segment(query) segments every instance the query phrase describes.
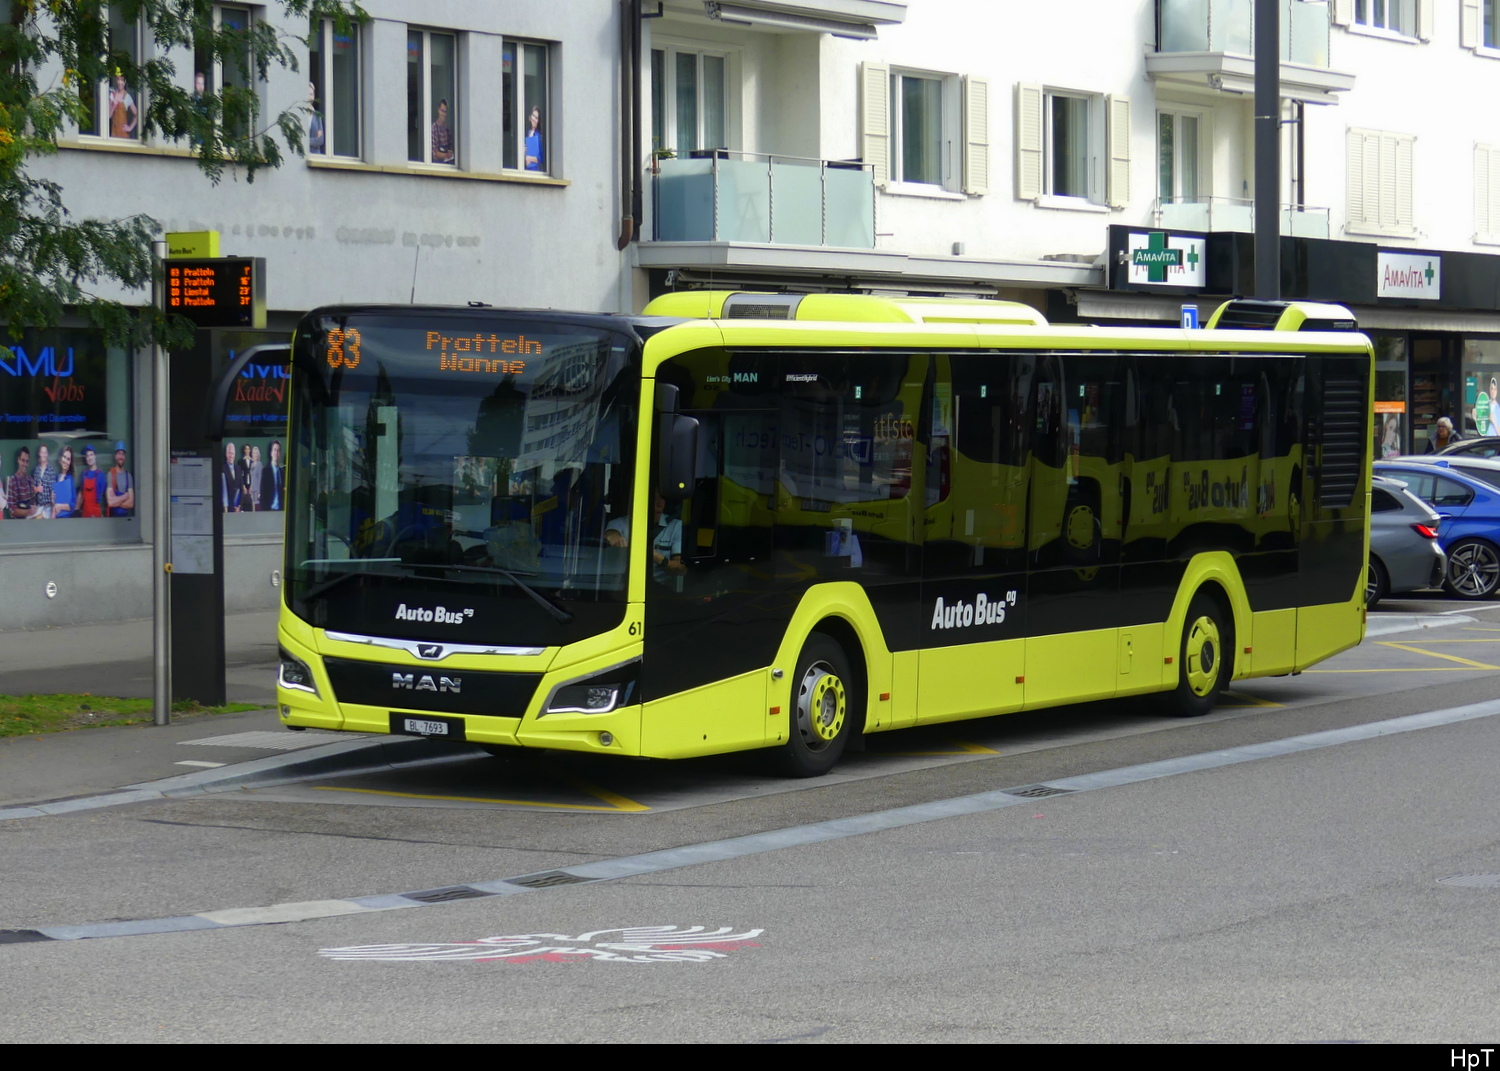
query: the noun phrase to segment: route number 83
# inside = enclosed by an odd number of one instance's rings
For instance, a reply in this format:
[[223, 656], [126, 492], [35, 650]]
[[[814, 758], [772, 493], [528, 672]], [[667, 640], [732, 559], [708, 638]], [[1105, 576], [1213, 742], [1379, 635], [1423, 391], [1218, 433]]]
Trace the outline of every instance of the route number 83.
[[361, 358], [361, 332], [357, 329], [345, 329], [331, 328], [327, 334], [326, 359], [330, 367], [336, 369], [342, 367], [353, 369], [359, 365]]

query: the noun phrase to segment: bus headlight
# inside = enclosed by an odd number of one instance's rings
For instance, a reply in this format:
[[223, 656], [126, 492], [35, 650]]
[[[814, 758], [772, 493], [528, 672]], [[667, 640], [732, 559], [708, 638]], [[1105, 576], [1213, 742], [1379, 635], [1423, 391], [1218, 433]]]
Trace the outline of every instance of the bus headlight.
[[606, 713], [618, 708], [625, 690], [624, 686], [618, 683], [590, 683], [559, 688], [548, 705], [548, 713]]
[[277, 683], [284, 688], [307, 692], [315, 696], [319, 695], [315, 679], [310, 669], [305, 663], [289, 654], [285, 649], [280, 649], [280, 665]]

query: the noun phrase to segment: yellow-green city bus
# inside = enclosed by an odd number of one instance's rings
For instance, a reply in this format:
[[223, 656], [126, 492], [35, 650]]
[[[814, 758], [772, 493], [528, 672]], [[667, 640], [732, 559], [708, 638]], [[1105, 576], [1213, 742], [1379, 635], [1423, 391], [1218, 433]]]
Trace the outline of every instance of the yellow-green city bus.
[[1118, 696], [1157, 693], [1162, 711], [1203, 715], [1231, 680], [1295, 672], [1361, 641], [1367, 552], [1372, 350], [1346, 310], [1321, 304], [1229, 302], [1200, 330], [1050, 326], [1028, 306], [996, 302], [690, 292], [661, 296], [637, 317], [471, 308], [331, 307], [309, 313], [293, 339], [289, 491], [278, 704], [290, 727], [436, 736], [500, 750], [522, 746], [669, 759], [763, 748], [789, 775], [825, 773], [860, 734]]

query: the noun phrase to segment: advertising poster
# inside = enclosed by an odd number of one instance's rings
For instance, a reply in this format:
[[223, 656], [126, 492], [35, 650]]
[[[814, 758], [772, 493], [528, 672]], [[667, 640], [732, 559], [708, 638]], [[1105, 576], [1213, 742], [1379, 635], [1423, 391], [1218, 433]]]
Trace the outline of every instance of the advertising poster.
[[[0, 348], [0, 516], [4, 521], [133, 518], [136, 514], [136, 476], [131, 456], [128, 358], [123, 351], [108, 349], [97, 331], [60, 329], [42, 332], [28, 331]], [[28, 529], [23, 537], [8, 525], [0, 533], [4, 542], [46, 540], [43, 529]]]
[[[222, 512], [234, 514], [283, 511], [285, 507], [286, 483], [285, 457], [289, 372], [284, 362], [250, 362], [237, 377], [229, 394], [225, 420], [226, 436], [213, 480], [215, 501]], [[232, 361], [242, 349], [274, 340], [270, 335], [254, 332], [222, 332], [219, 341], [226, 361]]]

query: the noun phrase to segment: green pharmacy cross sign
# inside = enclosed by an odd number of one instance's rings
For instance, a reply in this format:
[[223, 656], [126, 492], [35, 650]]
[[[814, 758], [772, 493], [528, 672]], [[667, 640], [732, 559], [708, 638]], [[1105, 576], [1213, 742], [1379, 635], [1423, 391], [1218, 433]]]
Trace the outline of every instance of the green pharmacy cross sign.
[[[1148, 282], [1166, 284], [1168, 268], [1182, 268], [1184, 261], [1183, 250], [1167, 248], [1167, 235], [1161, 232], [1150, 232], [1148, 239], [1148, 247], [1131, 250], [1131, 263], [1133, 267], [1145, 267], [1148, 272]], [[1186, 255], [1187, 262], [1195, 269], [1200, 258], [1196, 246], [1191, 245]]]

